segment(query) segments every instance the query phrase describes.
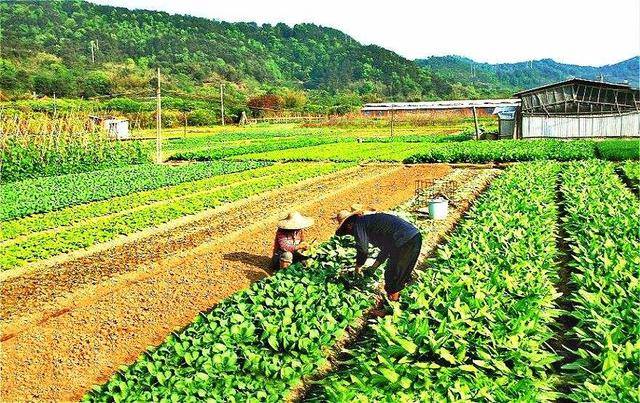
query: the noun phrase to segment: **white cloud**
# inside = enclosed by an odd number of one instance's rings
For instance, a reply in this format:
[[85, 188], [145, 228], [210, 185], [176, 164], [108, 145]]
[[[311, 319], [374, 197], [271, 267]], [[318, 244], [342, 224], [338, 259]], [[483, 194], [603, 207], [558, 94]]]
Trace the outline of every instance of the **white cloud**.
[[366, 44], [377, 44], [412, 59], [435, 55], [457, 54], [488, 62], [509, 62], [545, 58], [552, 58], [561, 62], [588, 65], [603, 65], [617, 62], [640, 53], [640, 0], [544, 0], [526, 1], [492, 0], [458, 0], [436, 1], [400, 0], [392, 2], [353, 0], [328, 0], [309, 2], [289, 0], [199, 1], [193, 0], [95, 0], [93, 2], [132, 8], [151, 9], [228, 21], [251, 21], [274, 24], [280, 22], [292, 25], [303, 22], [310, 22], [339, 29]]

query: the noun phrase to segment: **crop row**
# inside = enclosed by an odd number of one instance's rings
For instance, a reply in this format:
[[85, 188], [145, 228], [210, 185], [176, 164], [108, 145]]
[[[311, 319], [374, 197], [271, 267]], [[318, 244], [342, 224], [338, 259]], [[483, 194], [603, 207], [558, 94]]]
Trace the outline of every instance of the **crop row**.
[[148, 156], [139, 142], [111, 142], [97, 134], [73, 135], [65, 134], [26, 136], [10, 136], [3, 134], [0, 150], [0, 183], [19, 181], [31, 178], [86, 172], [118, 166], [126, 166], [132, 164], [143, 164], [149, 161]]
[[579, 340], [578, 361], [567, 366], [573, 372], [576, 384], [572, 396], [575, 401], [640, 401], [640, 221], [638, 217], [640, 202], [620, 181], [609, 163], [572, 163], [562, 174], [562, 192], [566, 206], [566, 219], [565, 228], [570, 240], [573, 272], [572, 281], [576, 290], [572, 295], [573, 307], [572, 315], [578, 320], [573, 335]]
[[636, 192], [636, 193], [640, 192], [640, 161], [627, 161], [619, 168], [622, 172], [623, 177], [627, 180], [630, 185]]
[[[265, 177], [279, 173], [283, 170], [281, 166], [272, 165], [260, 168], [246, 170], [239, 172], [215, 176], [191, 182], [185, 182], [177, 185], [141, 192], [133, 193], [110, 199], [80, 205], [72, 206], [59, 210], [12, 220], [5, 222], [0, 230], [0, 242], [22, 236], [32, 236], [41, 231], [70, 225], [110, 214], [116, 214], [146, 205], [188, 196], [203, 192], [209, 192], [214, 189], [243, 181]], [[293, 164], [288, 169], [295, 170], [305, 169], [302, 164]], [[230, 164], [231, 170], [234, 164]]]
[[271, 139], [252, 141], [248, 145], [228, 144], [213, 144], [211, 147], [195, 151], [180, 151], [170, 156], [170, 160], [196, 160], [200, 161], [215, 160], [244, 154], [265, 152], [275, 150], [282, 150], [305, 147], [323, 144], [337, 143], [338, 142], [352, 140], [347, 138], [332, 136], [324, 136], [320, 137], [300, 137]]
[[298, 128], [281, 128], [274, 129], [267, 127], [262, 128], [256, 127], [251, 127], [240, 130], [224, 131], [218, 133], [205, 135], [186, 137], [178, 139], [166, 141], [162, 148], [170, 152], [175, 152], [188, 151], [194, 149], [212, 148], [219, 144], [247, 140], [252, 142], [257, 141], [279, 141], [285, 138], [308, 136], [321, 136], [332, 133], [328, 130], [320, 131], [318, 129]]
[[468, 217], [453, 234], [436, 259], [427, 266], [418, 281], [404, 291], [399, 307], [395, 307], [393, 315], [378, 320], [365, 337], [352, 349], [347, 363], [322, 381], [320, 386], [311, 392], [310, 399], [321, 401], [388, 401], [392, 395], [394, 401], [548, 401], [556, 398], [550, 366], [559, 357], [547, 350], [546, 343], [554, 334], [551, 327], [559, 312], [555, 306], [556, 292], [552, 281], [556, 276], [555, 228], [558, 214], [555, 205], [555, 190], [558, 167], [552, 163], [532, 163], [511, 168], [502, 176], [495, 180]]
[[142, 356], [137, 362], [113, 376], [109, 382], [96, 388], [85, 397], [85, 401], [230, 401], [235, 402], [282, 401], [289, 397], [304, 376], [314, 373], [326, 363], [326, 351], [344, 336], [346, 328], [362, 317], [362, 311], [371, 305], [371, 295], [356, 289], [348, 289], [341, 283], [330, 280], [337, 267], [354, 266], [355, 254], [352, 249], [344, 249], [340, 239], [335, 238], [323, 246], [308, 269], [296, 264], [267, 279], [255, 283], [248, 289], [231, 296], [209, 312], [200, 314], [193, 323], [179, 333], [170, 335], [163, 344]]
[[597, 143], [597, 157], [606, 160], [615, 161], [636, 160], [640, 159], [640, 140], [624, 140], [613, 139], [609, 140], [605, 140]]
[[57, 210], [66, 207], [89, 202], [102, 200], [134, 193], [201, 179], [209, 177], [254, 168], [265, 164], [255, 163], [226, 163], [212, 162], [208, 163], [175, 166], [148, 164], [101, 170], [92, 172], [40, 178], [4, 184], [0, 186], [0, 197], [2, 201], [0, 208], [0, 221]]
[[239, 160], [282, 161], [361, 161], [365, 160], [388, 161], [401, 161], [405, 158], [413, 154], [418, 150], [433, 146], [433, 144], [425, 143], [401, 143], [391, 142], [387, 143], [371, 142], [355, 143], [357, 142], [341, 142], [343, 143], [326, 144], [301, 148], [292, 148], [288, 149], [238, 155], [232, 159]]
[[[396, 141], [367, 138], [364, 143], [344, 142], [296, 148], [278, 149], [264, 152], [240, 153], [232, 159], [241, 160], [280, 161], [359, 161], [366, 160], [389, 161], [403, 161], [407, 163], [444, 162], [452, 163], [457, 162], [476, 163], [545, 160], [565, 161], [591, 159], [599, 157], [615, 160], [630, 158], [639, 158], [637, 154], [631, 154], [625, 151], [617, 154], [613, 151], [600, 153], [600, 143], [589, 140], [564, 141], [554, 140], [446, 141], [432, 141], [416, 142], [414, 138], [408, 138], [406, 143], [401, 138]], [[640, 142], [633, 140], [612, 140], [601, 144], [611, 144], [615, 142], [621, 150], [634, 147], [640, 147]]]
[[52, 232], [42, 232], [17, 243], [0, 244], [0, 269], [8, 269], [28, 263], [111, 240], [121, 235], [127, 235], [147, 228], [154, 227], [178, 218], [213, 208], [223, 203], [241, 199], [257, 193], [316, 176], [329, 173], [347, 167], [342, 164], [325, 164], [320, 166], [313, 165], [290, 171], [284, 171], [271, 176], [237, 183], [207, 192], [203, 192], [158, 204], [152, 204], [120, 214], [108, 216], [97, 220], [93, 220]]

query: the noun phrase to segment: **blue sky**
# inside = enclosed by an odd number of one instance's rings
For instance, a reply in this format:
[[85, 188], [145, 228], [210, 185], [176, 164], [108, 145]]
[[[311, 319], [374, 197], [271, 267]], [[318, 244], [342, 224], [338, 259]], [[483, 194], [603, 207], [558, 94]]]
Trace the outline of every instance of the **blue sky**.
[[364, 44], [377, 44], [412, 59], [435, 55], [459, 54], [483, 62], [512, 62], [532, 59], [551, 58], [561, 62], [597, 66], [617, 62], [640, 54], [640, 0], [526, 0], [454, 0], [436, 1], [400, 0], [394, 1], [328, 0], [308, 2], [289, 0], [262, 1], [258, 0], [229, 1], [181, 0], [92, 0], [97, 3], [186, 14], [226, 21], [254, 21], [258, 23], [273, 23], [282, 22], [292, 25], [303, 22], [311, 22], [340, 29]]

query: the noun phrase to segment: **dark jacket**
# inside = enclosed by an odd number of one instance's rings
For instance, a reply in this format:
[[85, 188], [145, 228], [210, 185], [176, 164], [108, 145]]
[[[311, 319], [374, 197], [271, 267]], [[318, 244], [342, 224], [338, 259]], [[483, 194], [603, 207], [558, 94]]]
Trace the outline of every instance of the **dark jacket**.
[[364, 264], [368, 256], [369, 243], [381, 250], [381, 255], [385, 256], [389, 254], [392, 249], [400, 247], [415, 236], [419, 234], [419, 230], [408, 222], [394, 215], [383, 213], [373, 213], [375, 214], [355, 215], [347, 218], [336, 232], [337, 236], [351, 235], [355, 237], [357, 254], [356, 259], [356, 263], [360, 265]]

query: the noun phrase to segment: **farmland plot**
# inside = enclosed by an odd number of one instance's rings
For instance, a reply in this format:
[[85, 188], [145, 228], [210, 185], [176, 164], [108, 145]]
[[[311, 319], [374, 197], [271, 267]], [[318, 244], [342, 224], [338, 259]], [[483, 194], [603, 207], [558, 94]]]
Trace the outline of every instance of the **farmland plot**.
[[[552, 160], [563, 161], [593, 159], [602, 154], [606, 159], [616, 160], [639, 159], [638, 155], [627, 150], [634, 148], [639, 149], [640, 143], [636, 140], [611, 140], [616, 145], [602, 144], [588, 140], [565, 141], [553, 140], [454, 141], [445, 141], [445, 136], [431, 139], [426, 138], [419, 142], [409, 137], [405, 139], [401, 137], [394, 139], [365, 139], [363, 143], [348, 142], [336, 144], [328, 144], [274, 151], [244, 154], [232, 158], [236, 160], [283, 161], [401, 161], [407, 163], [429, 163], [438, 162], [455, 163], [514, 162], [519, 161]], [[608, 151], [602, 152], [603, 147]]]
[[265, 165], [251, 162], [242, 164], [210, 162], [212, 163], [190, 164], [182, 166], [154, 165], [148, 164], [101, 170], [92, 172], [34, 179], [0, 185], [0, 196], [2, 200], [0, 207], [0, 220], [4, 221], [35, 214], [58, 210], [70, 206], [122, 196], [137, 192], [151, 190], [220, 175], [259, 167]]
[[[296, 394], [303, 378], [326, 367], [329, 350], [345, 336], [348, 329], [361, 323], [363, 311], [374, 306], [371, 292], [350, 288], [340, 281], [335, 281], [336, 270], [346, 265], [353, 265], [354, 251], [344, 250], [343, 241], [333, 240], [321, 248], [313, 266], [307, 269], [298, 266], [282, 272], [225, 301], [211, 312], [200, 314], [193, 324], [180, 333], [169, 337], [163, 345], [141, 358], [138, 362], [87, 397], [88, 400], [120, 399], [145, 400], [169, 397], [181, 400], [192, 398], [201, 399], [212, 397], [218, 399], [244, 401], [251, 399], [278, 401]], [[460, 204], [452, 213], [452, 217], [459, 217], [466, 206], [461, 202], [468, 201], [485, 185], [495, 173], [477, 175], [474, 185], [457, 194]], [[440, 222], [439, 231], [432, 231], [427, 237], [435, 239], [453, 225], [454, 221]], [[454, 173], [452, 180], [443, 179], [448, 184], [475, 176], [468, 173], [461, 175]]]
[[427, 265], [416, 283], [404, 292], [405, 297], [392, 315], [378, 321], [366, 337], [354, 347], [348, 364], [322, 381], [321, 386], [310, 395], [311, 399], [336, 401], [357, 400], [383, 400], [391, 396], [405, 401], [433, 401], [466, 399], [511, 400], [553, 400], [556, 396], [550, 364], [558, 358], [544, 346], [553, 334], [551, 326], [558, 313], [554, 301], [557, 296], [553, 286], [556, 269], [554, 259], [556, 254], [554, 238], [557, 211], [554, 207], [556, 166], [546, 163], [515, 167], [495, 181], [465, 222], [454, 233], [435, 261]]
[[[2, 399], [11, 400], [36, 396], [62, 400], [77, 399], [93, 384], [105, 380], [122, 362], [129, 362], [149, 345], [156, 345], [173, 329], [189, 323], [199, 311], [206, 310], [232, 293], [243, 289], [268, 274], [265, 270], [273, 239], [273, 228], [284, 208], [295, 208], [318, 219], [309, 234], [310, 238], [327, 239], [334, 227], [330, 215], [356, 202], [386, 210], [408, 199], [414, 192], [414, 179], [436, 178], [449, 171], [445, 166], [425, 166], [408, 168], [376, 165], [349, 169], [336, 173], [331, 180], [319, 178], [309, 182], [283, 188], [266, 196], [256, 195], [253, 199], [231, 203], [225, 213], [197, 222], [195, 229], [185, 228], [174, 238], [172, 232], [159, 233], [157, 237], [137, 243], [135, 252], [125, 248], [105, 252], [105, 256], [96, 258], [92, 256], [69, 262], [54, 269], [62, 275], [43, 276], [47, 270], [35, 271], [27, 277], [33, 280], [18, 287], [25, 277], [9, 281], [12, 298], [19, 297], [24, 290], [32, 295], [26, 300], [18, 298], [10, 304], [2, 304], [3, 311], [12, 306], [21, 311], [10, 326], [17, 325], [34, 310], [19, 307], [52, 298], [46, 296], [49, 288], [56, 288], [54, 279], [73, 281], [78, 278], [88, 282], [108, 275], [110, 270], [134, 270], [128, 275], [120, 275], [96, 286], [90, 285], [56, 300], [54, 313], [71, 309], [68, 313], [34, 321], [34, 326], [18, 327], [10, 339], [3, 341], [3, 363], [9, 376], [3, 380]], [[43, 382], [41, 374], [50, 367], [53, 357], [60, 357], [55, 372]], [[54, 333], [57, 341], [41, 351], [40, 346]], [[3, 322], [3, 336], [9, 334]], [[168, 256], [163, 248], [173, 251]]]
[[640, 221], [637, 216], [640, 211], [640, 201], [622, 185], [613, 171], [613, 165], [604, 163], [573, 163], [563, 171], [562, 193], [567, 205], [566, 230], [570, 238], [573, 271], [572, 280], [577, 290], [572, 296], [574, 307], [572, 314], [578, 321], [573, 331], [575, 338], [579, 340], [578, 361], [569, 365], [575, 384], [572, 398], [577, 401], [640, 401]]
[[335, 171], [347, 167], [339, 164], [309, 165], [290, 165], [286, 171], [276, 165], [235, 174], [224, 175], [155, 190], [73, 207], [33, 217], [15, 220], [5, 224], [1, 235], [0, 252], [0, 269], [6, 270], [107, 241], [168, 222], [186, 216], [196, 214], [207, 209], [214, 208], [224, 203], [244, 198], [257, 193]]

